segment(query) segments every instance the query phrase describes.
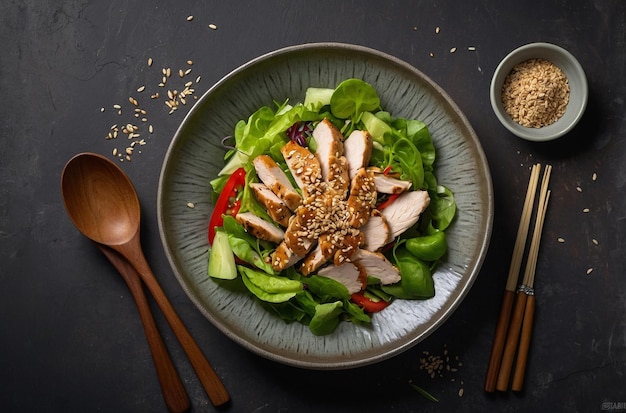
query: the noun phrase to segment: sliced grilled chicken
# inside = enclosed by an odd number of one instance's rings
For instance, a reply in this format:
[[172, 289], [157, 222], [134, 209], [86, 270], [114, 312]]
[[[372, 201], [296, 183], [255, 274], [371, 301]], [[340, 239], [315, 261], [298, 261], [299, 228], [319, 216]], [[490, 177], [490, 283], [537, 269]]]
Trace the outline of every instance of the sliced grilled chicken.
[[288, 178], [275, 161], [269, 155], [259, 155], [253, 161], [256, 172], [260, 180], [273, 192], [293, 211], [299, 206], [302, 200], [301, 196], [296, 192]]
[[342, 237], [341, 243], [341, 247], [336, 247], [333, 256], [333, 261], [336, 266], [338, 266], [346, 262], [349, 262], [357, 250], [364, 244], [365, 238], [361, 231], [354, 229], [350, 229], [347, 234]]
[[305, 198], [311, 195], [310, 191], [311, 185], [321, 180], [321, 167], [319, 161], [308, 148], [303, 147], [291, 140], [280, 149], [287, 164], [296, 183], [301, 189]]
[[384, 217], [382, 216], [381, 212], [375, 209], [373, 210], [370, 218], [360, 229], [364, 236], [364, 242], [362, 246], [365, 250], [372, 251], [377, 251], [384, 246], [391, 240], [390, 235], [390, 229]]
[[300, 271], [304, 276], [308, 276], [315, 271], [328, 260], [323, 253], [323, 248], [319, 242], [313, 250], [303, 261]]
[[301, 258], [293, 253], [293, 251], [288, 247], [283, 240], [277, 247], [270, 257], [272, 267], [275, 271], [279, 272], [296, 264]]
[[352, 179], [349, 198], [348, 199], [348, 210], [351, 214], [350, 221], [350, 225], [355, 228], [359, 228], [367, 222], [376, 203], [377, 194], [372, 173], [368, 172], [365, 168], [361, 168]]
[[285, 234], [282, 230], [271, 223], [261, 218], [250, 212], [236, 214], [236, 221], [243, 225], [247, 232], [259, 239], [261, 239], [276, 243], [280, 243], [284, 238]]
[[388, 194], [393, 194], [405, 192], [409, 190], [413, 183], [409, 181], [400, 180], [383, 174], [374, 174], [374, 180], [377, 192]]
[[390, 228], [391, 233], [389, 238], [394, 238], [404, 232], [416, 223], [424, 210], [429, 206], [430, 198], [427, 191], [410, 191], [401, 194], [390, 205], [383, 209], [382, 214], [386, 220]]
[[353, 261], [366, 275], [377, 278], [380, 280], [383, 285], [393, 284], [400, 281], [401, 277], [399, 270], [389, 261], [385, 257], [383, 254], [360, 249], [353, 255]]
[[344, 154], [348, 161], [349, 167], [349, 176], [351, 180], [354, 177], [359, 169], [367, 166], [370, 160], [372, 151], [373, 141], [371, 136], [367, 131], [354, 130], [344, 142]]
[[349, 166], [348, 162], [345, 156], [336, 157], [331, 155], [329, 161], [328, 185], [328, 189], [335, 192], [340, 199], [345, 199], [348, 193], [350, 187]]
[[310, 212], [305, 206], [301, 206], [296, 210], [296, 214], [290, 221], [285, 233], [285, 242], [294, 254], [300, 257], [305, 257], [314, 245], [314, 241], [310, 239], [310, 231], [308, 231], [306, 223], [309, 216], [307, 212]]
[[352, 263], [347, 262], [338, 266], [332, 265], [327, 266], [319, 270], [317, 274], [323, 276], [336, 280], [345, 286], [350, 294], [354, 294], [362, 290], [365, 287], [364, 280], [358, 267]]
[[282, 226], [287, 227], [289, 223], [289, 219], [292, 215], [291, 211], [281, 199], [264, 184], [260, 183], [251, 183], [250, 186], [256, 198], [265, 209], [273, 220]]
[[313, 130], [313, 136], [317, 144], [316, 154], [315, 154], [320, 163], [322, 176], [323, 180], [327, 182], [328, 180], [330, 165], [330, 157], [333, 156], [338, 157], [342, 156], [344, 151], [343, 144], [343, 137], [340, 132], [331, 122], [324, 118]]

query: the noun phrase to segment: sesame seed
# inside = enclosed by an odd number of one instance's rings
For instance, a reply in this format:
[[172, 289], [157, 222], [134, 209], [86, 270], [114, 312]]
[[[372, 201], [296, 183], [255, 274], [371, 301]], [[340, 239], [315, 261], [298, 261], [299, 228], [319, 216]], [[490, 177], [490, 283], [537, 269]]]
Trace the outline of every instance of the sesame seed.
[[432, 52], [430, 52], [429, 55], [432, 59], [434, 57], [434, 53]]
[[195, 208], [195, 204], [192, 202], [188, 202], [187, 204], [187, 208], [188, 207], [192, 209]]
[[435, 33], [438, 34], [440, 33], [440, 28], [438, 25], [435, 29]]
[[105, 111], [105, 108], [103, 107], [101, 107], [100, 111], [103, 112]]
[[455, 53], [457, 49], [456, 47], [452, 47], [450, 50], [450, 53]]
[[118, 104], [114, 104], [113, 107], [115, 109], [119, 109], [117, 110], [121, 109], [121, 106]]
[[148, 58], [147, 62], [147, 66], [150, 67], [151, 67], [153, 63], [153, 59], [151, 58], [152, 57]]
[[138, 89], [137, 87], [137, 92], [143, 92], [145, 89], [145, 85], [140, 86]]
[[114, 148], [112, 154], [114, 155], [112, 156], [117, 156], [118, 152], [118, 149], [116, 148]]
[[191, 60], [187, 60], [187, 62], [186, 63], [191, 66], [192, 64], [193, 66], [193, 61]]
[[588, 213], [590, 212], [589, 208], [585, 208], [581, 211], [584, 213]]
[[182, 79], [185, 75], [185, 74], [183, 70], [181, 68], [179, 71], [179, 75]]
[[577, 186], [576, 189], [578, 192], [583, 192], [582, 188], [579, 186]]
[[473, 46], [470, 46], [466, 49], [469, 51], [474, 51], [477, 49]]
[[152, 134], [154, 130], [153, 126], [151, 123], [148, 128], [149, 133]]
[[195, 16], [192, 15], [188, 16], [186, 20], [189, 21], [191, 21], [195, 18], [193, 17]]
[[560, 237], [556, 240], [560, 243], [564, 243], [565, 241], [565, 239]]
[[594, 172], [592, 176], [592, 180], [595, 181], [597, 180], [597, 173]]
[[592, 273], [593, 272], [593, 268], [589, 268], [586, 270], [586, 274], [588, 275]]
[[216, 30], [217, 28], [218, 27], [214, 24], [209, 24], [209, 28], [213, 30]]
[[595, 245], [599, 245], [599, 243], [597, 239], [592, 239], [592, 243]]

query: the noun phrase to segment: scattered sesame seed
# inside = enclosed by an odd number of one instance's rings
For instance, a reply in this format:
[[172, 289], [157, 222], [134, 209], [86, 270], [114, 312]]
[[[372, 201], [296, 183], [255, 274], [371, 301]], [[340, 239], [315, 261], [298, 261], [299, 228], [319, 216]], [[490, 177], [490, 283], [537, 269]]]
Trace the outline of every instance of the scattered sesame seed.
[[450, 50], [450, 53], [455, 53], [457, 49], [456, 47], [452, 47]]
[[192, 202], [188, 202], [187, 205], [187, 207], [192, 209], [195, 208], [195, 204]]
[[584, 213], [588, 213], [590, 212], [589, 208], [585, 208], [581, 211]]
[[195, 82], [198, 83], [200, 82], [201, 78], [201, 76], [199, 76], [197, 77]]
[[105, 108], [103, 107], [101, 107], [100, 111], [103, 112], [105, 111]]
[[148, 128], [149, 133], [152, 134], [154, 130], [153, 126], [151, 123]]
[[118, 154], [118, 149], [116, 148], [114, 148], [112, 152], [113, 156], [117, 156]]
[[418, 29], [418, 27], [417, 26], [413, 26], [412, 30], [413, 28], [413, 31], [417, 31]]
[[462, 397], [464, 393], [464, 389], [462, 388], [460, 388], [458, 392], [458, 396], [461, 397]]
[[579, 186], [577, 186], [576, 189], [578, 192], [583, 192], [582, 188]]
[[477, 49], [473, 46], [470, 46], [466, 49], [469, 51], [474, 51]]
[[151, 67], [153, 63], [153, 59], [150, 57], [149, 59], [148, 57], [147, 63], [148, 67]]
[[588, 275], [592, 273], [593, 272], [593, 268], [589, 268], [586, 270], [586, 274]]
[[194, 17], [195, 16], [191, 15], [189, 16], [188, 16], [186, 20], [188, 21], [192, 21]]
[[432, 59], [434, 57], [434, 53], [432, 52], [430, 52], [429, 55]]
[[213, 30], [217, 30], [217, 26], [214, 24], [209, 24], [209, 26], [208, 27]]
[[592, 243], [595, 245], [599, 245], [599, 244], [598, 240], [594, 238], [593, 240], [592, 238]]
[[187, 62], [186, 63], [191, 66], [192, 64], [193, 66], [193, 61], [191, 60], [187, 60]]
[[438, 34], [440, 33], [440, 28], [438, 25], [435, 29], [435, 33]]
[[592, 176], [592, 180], [595, 181], [597, 180], [597, 173], [594, 172]]
[[564, 243], [565, 241], [565, 239], [560, 237], [556, 240], [560, 243]]
[[145, 90], [145, 85], [140, 86], [138, 89], [137, 87], [137, 92], [141, 93], [142, 92]]
[[114, 104], [113, 107], [115, 109], [119, 109], [117, 110], [121, 109], [121, 106], [118, 104]]

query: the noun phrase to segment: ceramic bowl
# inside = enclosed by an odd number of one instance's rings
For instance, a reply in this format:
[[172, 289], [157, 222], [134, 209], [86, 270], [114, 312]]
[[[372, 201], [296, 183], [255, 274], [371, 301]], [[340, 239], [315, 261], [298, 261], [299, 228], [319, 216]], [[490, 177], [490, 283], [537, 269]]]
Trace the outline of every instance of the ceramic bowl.
[[[461, 111], [442, 89], [414, 67], [392, 56], [360, 46], [332, 43], [319, 43], [288, 47], [261, 56], [232, 71], [205, 93], [192, 108], [176, 132], [163, 162], [158, 189], [158, 213], [159, 229], [165, 251], [174, 273], [186, 293], [202, 314], [229, 338], [254, 353], [283, 364], [310, 369], [343, 369], [366, 365], [389, 358], [415, 345], [441, 326], [462, 301], [477, 276], [487, 250], [493, 222], [493, 195], [489, 168], [477, 136]], [[457, 219], [448, 230], [449, 252], [434, 274], [436, 293], [434, 298], [423, 301], [396, 300], [385, 310], [373, 316], [371, 327], [342, 322], [334, 333], [322, 337], [314, 336], [307, 327], [297, 323], [287, 324], [266, 310], [245, 291], [223, 287], [207, 276], [207, 226], [212, 210], [210, 182], [223, 166], [224, 149], [220, 143], [223, 137], [232, 135], [235, 124], [262, 106], [291, 99], [294, 103], [303, 100], [306, 89], [311, 86], [333, 88], [343, 80], [352, 77], [360, 78], [373, 85], [380, 95], [382, 107], [399, 117], [419, 119], [428, 124], [438, 153], [435, 173], [439, 180], [454, 192], [458, 208]], [[194, 208], [187, 207], [193, 201]]]
[[[583, 68], [574, 56], [565, 49], [550, 43], [532, 43], [520, 47], [509, 53], [496, 68], [492, 78], [490, 89], [490, 98], [492, 107], [497, 117], [504, 127], [517, 136], [530, 141], [549, 141], [560, 137], [572, 130], [582, 117], [587, 104], [588, 94], [588, 87], [586, 77]], [[551, 62], [563, 71], [569, 82], [570, 94], [569, 101], [564, 115], [554, 123], [540, 128], [526, 127], [521, 125], [512, 119], [510, 115], [505, 111], [502, 99], [502, 87], [507, 76], [516, 65], [531, 59], [544, 59]]]

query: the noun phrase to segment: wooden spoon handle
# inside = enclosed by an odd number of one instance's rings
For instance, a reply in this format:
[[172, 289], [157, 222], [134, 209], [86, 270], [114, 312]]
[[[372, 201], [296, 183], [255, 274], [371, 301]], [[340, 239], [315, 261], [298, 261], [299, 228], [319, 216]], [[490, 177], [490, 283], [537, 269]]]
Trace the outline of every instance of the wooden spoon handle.
[[138, 274], [128, 261], [115, 251], [103, 245], [98, 244], [99, 248], [118, 271], [126, 282], [136, 303], [150, 349], [165, 402], [170, 412], [175, 413], [181, 413], [187, 411], [190, 406], [189, 398], [179, 375], [164, 344], [153, 317]]
[[512, 391], [521, 391], [523, 387], [524, 378], [532, 333], [535, 305], [535, 295], [529, 295], [527, 300], [522, 327], [522, 329], [517, 358], [512, 385]]
[[487, 392], [494, 392], [496, 388], [496, 384], [499, 372], [508, 328], [515, 295], [514, 291], [505, 290], [502, 299], [501, 308], [494, 336], [490, 358], [485, 380], [484, 389]]
[[125, 256], [137, 271], [160, 308], [181, 345], [213, 405], [217, 407], [226, 404], [230, 399], [229, 393], [178, 315], [160, 286], [154, 275], [141, 250], [137, 234], [133, 242], [116, 247], [121, 254]]

